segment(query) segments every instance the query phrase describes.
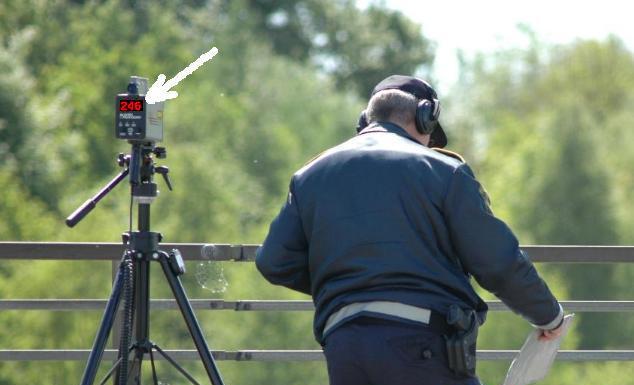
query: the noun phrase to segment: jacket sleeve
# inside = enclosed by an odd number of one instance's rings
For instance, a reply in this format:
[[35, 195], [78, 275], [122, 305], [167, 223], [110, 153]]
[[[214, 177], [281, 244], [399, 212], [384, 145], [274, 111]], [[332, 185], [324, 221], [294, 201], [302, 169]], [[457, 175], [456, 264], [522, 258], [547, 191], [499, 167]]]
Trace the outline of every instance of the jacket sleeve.
[[256, 266], [264, 277], [273, 284], [279, 285], [311, 295], [311, 285], [308, 267], [308, 244], [305, 237], [300, 217], [292, 180], [290, 186], [287, 200], [278, 215], [271, 224], [268, 235], [256, 254]]
[[444, 208], [452, 242], [460, 260], [466, 271], [471, 274], [483, 288], [493, 293], [515, 312], [520, 314], [535, 326], [545, 329], [557, 327], [563, 318], [563, 310], [545, 283], [538, 274], [532, 263], [520, 248], [517, 239], [505, 223], [495, 217], [490, 210], [487, 196], [468, 165], [463, 164], [455, 170], [446, 195]]

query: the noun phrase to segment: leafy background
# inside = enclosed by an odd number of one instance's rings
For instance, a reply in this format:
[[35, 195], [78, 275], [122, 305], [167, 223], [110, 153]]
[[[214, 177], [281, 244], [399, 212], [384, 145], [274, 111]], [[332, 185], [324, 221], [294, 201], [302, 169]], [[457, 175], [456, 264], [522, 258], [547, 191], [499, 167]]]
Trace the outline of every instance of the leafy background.
[[[15, 241], [117, 241], [127, 225], [128, 191], [124, 186], [111, 193], [75, 230], [64, 228], [63, 218], [117, 173], [115, 154], [128, 151], [127, 144], [113, 137], [112, 101], [133, 73], [151, 78], [162, 72], [172, 76], [201, 53], [216, 45], [221, 53], [181, 83], [181, 97], [167, 103], [165, 143], [175, 191], [163, 193], [153, 206], [153, 225], [171, 242], [260, 243], [283, 200], [291, 173], [319, 152], [353, 135], [356, 119], [373, 85], [390, 73], [416, 73], [434, 81], [434, 43], [421, 35], [421, 27], [399, 12], [375, 4], [361, 11], [352, 1], [286, 0], [282, 1], [214, 0], [153, 1], [3, 0], [0, 11], [0, 239]], [[516, 231], [523, 244], [631, 245], [634, 241], [634, 202], [631, 195], [634, 185], [634, 56], [616, 36], [601, 40], [579, 40], [563, 45], [546, 45], [529, 28], [523, 27], [532, 42], [527, 49], [508, 49], [461, 61], [460, 79], [443, 98], [443, 119], [453, 150], [463, 153], [491, 194], [494, 211]], [[0, 298], [106, 298], [110, 288], [110, 262], [3, 261], [0, 267]], [[315, 349], [309, 312], [198, 312], [208, 343], [215, 349]], [[99, 312], [0, 311], [0, 349], [89, 348], [100, 317]], [[626, 264], [584, 265], [538, 264], [559, 299], [627, 300], [633, 297], [633, 268]], [[227, 384], [327, 384], [325, 363], [218, 362]], [[589, 314], [580, 314], [564, 349], [631, 349], [634, 321], [627, 313]], [[192, 298], [261, 299], [303, 299], [307, 297], [265, 284], [251, 264], [218, 264], [229, 284], [223, 293], [204, 290], [192, 273], [183, 278]], [[0, 362], [0, 384], [62, 384], [79, 381], [84, 362]], [[544, 384], [621, 384], [630, 381], [631, 363], [607, 362], [557, 363]], [[511, 313], [491, 313], [478, 346], [483, 349], [517, 349], [530, 327]], [[151, 315], [152, 338], [166, 348], [193, 348], [178, 313], [159, 310]], [[479, 362], [478, 372], [485, 384], [501, 383], [509, 362]], [[153, 298], [170, 297], [160, 276], [152, 281]], [[183, 382], [174, 372], [160, 364], [162, 383]], [[201, 375], [199, 363], [186, 364]]]

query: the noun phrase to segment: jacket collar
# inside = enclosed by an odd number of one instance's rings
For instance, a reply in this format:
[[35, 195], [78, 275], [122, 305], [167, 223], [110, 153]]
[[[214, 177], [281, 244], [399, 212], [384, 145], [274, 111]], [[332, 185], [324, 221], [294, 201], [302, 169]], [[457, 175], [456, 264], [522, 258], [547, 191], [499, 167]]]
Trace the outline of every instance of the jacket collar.
[[380, 132], [387, 132], [396, 134], [412, 141], [420, 145], [424, 145], [408, 134], [406, 130], [400, 126], [394, 123], [385, 121], [376, 121], [378, 122], [373, 122], [356, 135], [361, 135], [369, 133]]

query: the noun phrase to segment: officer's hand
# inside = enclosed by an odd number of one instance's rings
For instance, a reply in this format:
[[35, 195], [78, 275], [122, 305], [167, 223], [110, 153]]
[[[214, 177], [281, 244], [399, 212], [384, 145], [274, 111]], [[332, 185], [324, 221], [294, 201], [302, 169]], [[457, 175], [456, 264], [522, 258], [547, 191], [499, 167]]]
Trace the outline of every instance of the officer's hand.
[[538, 338], [539, 341], [548, 341], [553, 340], [557, 338], [562, 335], [563, 329], [563, 322], [557, 328], [549, 330], [545, 330], [541, 329], [540, 331], [540, 335]]

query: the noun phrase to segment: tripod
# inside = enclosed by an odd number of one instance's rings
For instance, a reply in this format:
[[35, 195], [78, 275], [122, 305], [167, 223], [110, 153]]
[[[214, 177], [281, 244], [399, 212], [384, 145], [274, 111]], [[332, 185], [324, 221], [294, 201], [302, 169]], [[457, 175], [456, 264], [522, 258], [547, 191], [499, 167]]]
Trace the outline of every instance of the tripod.
[[[159, 385], [155, 365], [154, 352], [158, 353], [193, 384], [200, 385], [189, 373], [149, 338], [150, 263], [154, 261], [159, 262], [179, 308], [212, 385], [223, 385], [223, 381], [217, 368], [180, 280], [179, 276], [185, 272], [185, 266], [178, 250], [173, 250], [169, 253], [158, 249], [162, 237], [160, 233], [150, 231], [150, 205], [158, 194], [157, 185], [152, 181], [155, 173], [161, 174], [171, 191], [167, 167], [155, 166], [152, 155], [158, 158], [166, 158], [165, 148], [154, 147], [153, 143], [132, 143], [132, 150], [130, 155], [119, 154], [118, 163], [124, 169], [93, 197], [88, 200], [67, 218], [66, 223], [71, 228], [87, 215], [96, 205], [105, 196], [129, 174], [132, 200], [138, 203], [138, 230], [123, 233], [123, 243], [126, 248], [113, 284], [112, 291], [108, 301], [81, 380], [81, 385], [93, 385], [111, 329], [122, 298], [124, 305], [121, 327], [121, 337], [117, 359], [100, 383], [105, 384], [115, 373], [115, 385], [141, 384], [141, 370], [145, 355], [149, 355], [154, 385]], [[131, 334], [134, 325], [134, 336]]]

